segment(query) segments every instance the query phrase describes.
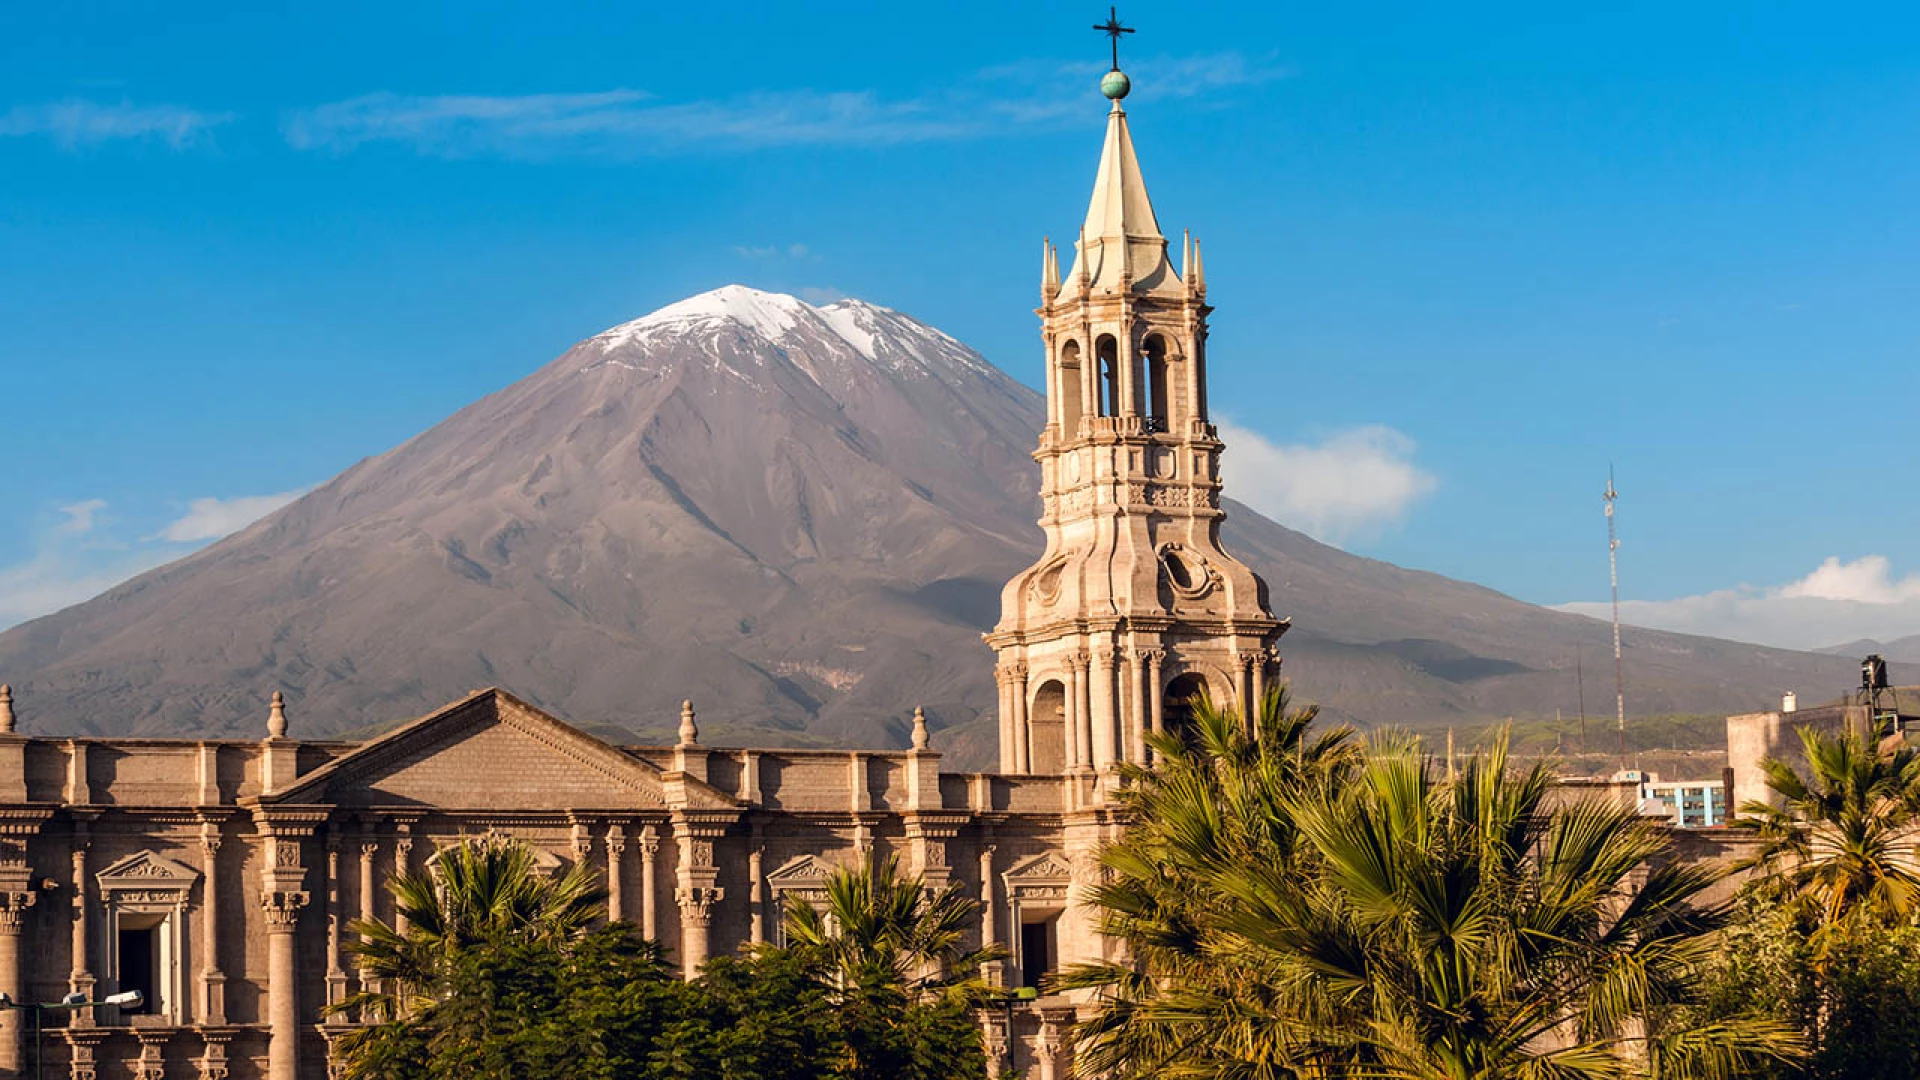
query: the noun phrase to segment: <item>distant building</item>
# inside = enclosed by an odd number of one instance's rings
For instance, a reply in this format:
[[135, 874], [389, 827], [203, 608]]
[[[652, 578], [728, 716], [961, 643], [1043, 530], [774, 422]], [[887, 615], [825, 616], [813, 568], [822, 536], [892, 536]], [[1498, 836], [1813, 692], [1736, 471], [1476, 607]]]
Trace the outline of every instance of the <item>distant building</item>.
[[1729, 816], [1726, 786], [1723, 780], [1696, 780], [1662, 781], [1657, 774], [1645, 774], [1640, 783], [1642, 814], [1664, 818], [1676, 828], [1708, 828], [1727, 824]]
[[[1890, 689], [1876, 696], [1858, 692], [1839, 702], [1801, 708], [1795, 693], [1785, 693], [1780, 710], [1728, 716], [1726, 723], [1727, 736], [1729, 805], [1735, 815], [1749, 801], [1768, 801], [1770, 794], [1760, 767], [1762, 760], [1772, 756], [1804, 769], [1805, 761], [1798, 730], [1807, 726], [1827, 733], [1867, 730], [1877, 711], [1891, 721], [1895, 730], [1904, 734], [1920, 730], [1920, 714], [1913, 711], [1920, 703], [1920, 695], [1911, 688]], [[1877, 696], [1878, 706], [1867, 699]]]

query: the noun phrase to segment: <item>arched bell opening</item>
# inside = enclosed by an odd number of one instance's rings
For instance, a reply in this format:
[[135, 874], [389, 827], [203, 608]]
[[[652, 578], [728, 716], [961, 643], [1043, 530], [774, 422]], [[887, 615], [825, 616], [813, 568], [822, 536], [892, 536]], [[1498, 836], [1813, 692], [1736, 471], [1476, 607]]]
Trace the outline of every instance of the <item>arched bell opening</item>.
[[1170, 411], [1169, 399], [1170, 381], [1170, 358], [1168, 344], [1163, 336], [1157, 333], [1148, 335], [1142, 343], [1146, 366], [1149, 404], [1148, 415], [1153, 431], [1169, 431]]
[[1059, 419], [1062, 437], [1072, 438], [1078, 430], [1083, 411], [1081, 346], [1077, 340], [1069, 340], [1060, 348], [1056, 391], [1059, 395], [1060, 405]]
[[1190, 746], [1195, 742], [1194, 717], [1196, 706], [1211, 699], [1205, 676], [1195, 672], [1186, 672], [1171, 679], [1164, 690], [1162, 708], [1164, 731], [1177, 735]]
[[1120, 400], [1120, 373], [1117, 341], [1112, 335], [1103, 335], [1097, 339], [1095, 349], [1098, 365], [1097, 372], [1098, 376], [1099, 416], [1117, 416]]
[[1029, 771], [1033, 774], [1053, 775], [1065, 772], [1066, 694], [1064, 685], [1058, 680], [1046, 680], [1034, 692], [1028, 713]]

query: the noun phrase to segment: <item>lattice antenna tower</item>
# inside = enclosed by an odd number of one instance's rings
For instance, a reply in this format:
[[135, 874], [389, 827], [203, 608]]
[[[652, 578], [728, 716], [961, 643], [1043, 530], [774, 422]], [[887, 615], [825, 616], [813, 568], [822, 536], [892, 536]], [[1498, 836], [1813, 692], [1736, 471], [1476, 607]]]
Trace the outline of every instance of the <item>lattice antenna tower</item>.
[[1613, 470], [1610, 464], [1607, 485], [1603, 494], [1604, 510], [1608, 529], [1609, 563], [1612, 600], [1612, 637], [1616, 690], [1616, 723], [1618, 750], [1623, 766], [1626, 759], [1624, 734], [1625, 722], [1624, 689], [1620, 625], [1617, 556], [1619, 546], [1615, 513], [1615, 504], [1618, 494], [1614, 483]]

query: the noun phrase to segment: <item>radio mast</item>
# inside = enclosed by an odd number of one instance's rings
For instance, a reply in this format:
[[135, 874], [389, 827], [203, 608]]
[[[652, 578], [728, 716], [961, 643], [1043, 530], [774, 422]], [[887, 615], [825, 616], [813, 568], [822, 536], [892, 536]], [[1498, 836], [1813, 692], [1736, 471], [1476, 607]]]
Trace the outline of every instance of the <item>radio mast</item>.
[[1620, 627], [1617, 561], [1618, 542], [1615, 515], [1615, 502], [1618, 493], [1614, 485], [1613, 470], [1610, 464], [1607, 486], [1603, 494], [1604, 508], [1608, 529], [1610, 580], [1612, 593], [1612, 636], [1616, 689], [1616, 719], [1618, 750], [1623, 767], [1626, 760], [1624, 736], [1625, 710]]

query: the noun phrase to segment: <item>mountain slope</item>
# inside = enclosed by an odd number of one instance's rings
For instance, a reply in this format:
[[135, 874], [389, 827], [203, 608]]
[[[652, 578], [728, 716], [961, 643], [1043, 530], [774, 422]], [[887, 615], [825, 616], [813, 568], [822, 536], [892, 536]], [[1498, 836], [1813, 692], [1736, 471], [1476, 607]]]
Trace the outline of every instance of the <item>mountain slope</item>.
[[[913, 704], [951, 728], [942, 743], [959, 761], [986, 762], [992, 736], [992, 662], [977, 633], [995, 620], [999, 585], [1038, 552], [1033, 448], [1044, 408], [1040, 397], [946, 335], [896, 312], [851, 300], [822, 307], [731, 285], [604, 332], [393, 450], [362, 462], [248, 530], [73, 608], [0, 634], [0, 671], [14, 681], [24, 728], [108, 734], [256, 733], [266, 694], [286, 687], [301, 735], [333, 734], [419, 714], [482, 684], [499, 684], [579, 722], [665, 736], [683, 696], [697, 701], [708, 739], [898, 746]], [[1299, 689], [1349, 719], [1408, 722], [1574, 710], [1576, 651], [1585, 653], [1589, 706], [1610, 698], [1604, 624], [1523, 604], [1489, 590], [1348, 555], [1231, 505], [1227, 542], [1270, 580], [1276, 610], [1296, 621], [1281, 647]], [[1630, 707], [1637, 711], [1751, 709], [1786, 687], [1845, 686], [1850, 661], [1637, 630], [1629, 636]]]

